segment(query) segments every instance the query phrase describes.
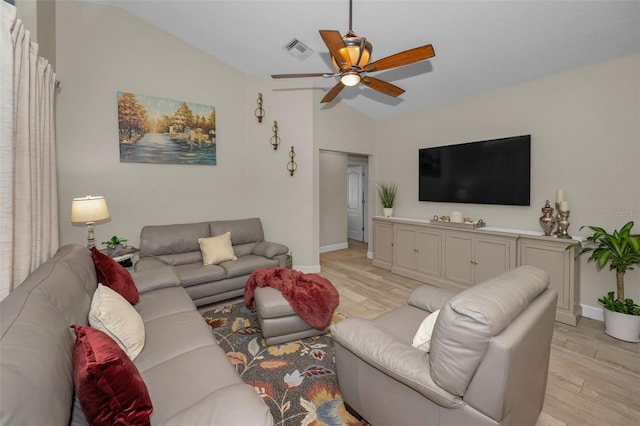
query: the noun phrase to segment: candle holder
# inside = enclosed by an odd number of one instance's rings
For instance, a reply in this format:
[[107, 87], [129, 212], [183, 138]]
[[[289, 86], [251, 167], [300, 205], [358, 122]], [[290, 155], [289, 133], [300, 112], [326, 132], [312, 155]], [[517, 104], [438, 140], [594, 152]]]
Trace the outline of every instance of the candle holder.
[[556, 229], [554, 233], [553, 231], [553, 235], [557, 236], [560, 235], [560, 219], [561, 221], [560, 213], [560, 203], [556, 201], [555, 204], [555, 212], [556, 210], [555, 217], [555, 221]]
[[570, 223], [568, 219], [570, 215], [570, 211], [559, 211], [560, 220], [558, 224], [558, 229], [559, 233], [556, 238], [569, 239], [573, 238], [567, 232]]
[[297, 163], [294, 161], [295, 155], [294, 147], [292, 146], [289, 154], [290, 160], [287, 164], [287, 170], [289, 171], [290, 175], [292, 177], [297, 169]]
[[263, 108], [263, 104], [262, 93], [258, 93], [258, 96], [257, 101], [258, 107], [255, 111], [255, 115], [258, 120], [258, 123], [262, 123], [262, 120], [265, 115], [265, 111]]
[[274, 121], [274, 126], [273, 124], [272, 130], [274, 135], [271, 137], [270, 142], [273, 147], [274, 150], [277, 150], [280, 143], [281, 143], [281, 139], [278, 135], [278, 126], [277, 121]]

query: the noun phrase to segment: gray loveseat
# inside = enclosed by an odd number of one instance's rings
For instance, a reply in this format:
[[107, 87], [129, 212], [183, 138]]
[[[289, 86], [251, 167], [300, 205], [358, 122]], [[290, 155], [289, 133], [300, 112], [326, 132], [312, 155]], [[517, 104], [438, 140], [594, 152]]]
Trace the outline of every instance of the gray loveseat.
[[[265, 241], [262, 223], [258, 217], [248, 219], [217, 221], [183, 224], [148, 226], [143, 227], [140, 236], [140, 257], [135, 266], [136, 271], [162, 269], [166, 275], [175, 276], [196, 304], [200, 306], [243, 295], [244, 286], [250, 274], [258, 268], [286, 266], [288, 249], [285, 245]], [[218, 265], [204, 265], [198, 239], [222, 235], [226, 232], [230, 232], [234, 252], [238, 259], [223, 262]]]
[[[0, 425], [82, 425], [87, 423], [74, 392], [72, 356], [75, 336], [69, 326], [73, 324], [87, 325], [92, 296], [97, 287], [96, 273], [90, 251], [80, 245], [68, 245], [60, 248], [55, 256], [37, 269], [16, 289], [0, 303]], [[273, 419], [267, 406], [253, 389], [242, 381], [215, 340], [211, 330], [196, 309], [193, 302], [176, 280], [162, 271], [149, 269], [133, 275], [141, 297], [135, 307], [144, 322], [146, 337], [144, 347], [134, 362], [148, 389], [154, 410], [151, 416], [151, 424], [208, 425], [272, 425]]]

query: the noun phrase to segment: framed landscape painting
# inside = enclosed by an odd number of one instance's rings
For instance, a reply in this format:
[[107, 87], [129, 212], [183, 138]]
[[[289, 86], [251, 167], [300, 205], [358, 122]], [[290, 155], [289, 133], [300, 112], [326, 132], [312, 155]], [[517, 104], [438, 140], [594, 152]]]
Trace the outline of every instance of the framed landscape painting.
[[217, 165], [215, 107], [162, 98], [134, 94], [127, 92], [117, 92], [118, 108], [120, 162]]

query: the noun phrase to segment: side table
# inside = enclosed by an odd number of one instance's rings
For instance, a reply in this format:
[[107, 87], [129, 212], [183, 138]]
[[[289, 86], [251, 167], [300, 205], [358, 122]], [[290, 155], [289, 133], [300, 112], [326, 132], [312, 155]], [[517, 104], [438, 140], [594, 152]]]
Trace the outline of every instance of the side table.
[[126, 268], [132, 268], [133, 264], [132, 258], [139, 252], [139, 248], [128, 246], [123, 249], [117, 252], [111, 252], [107, 249], [101, 249], [101, 253], [105, 254], [110, 257], [121, 265]]

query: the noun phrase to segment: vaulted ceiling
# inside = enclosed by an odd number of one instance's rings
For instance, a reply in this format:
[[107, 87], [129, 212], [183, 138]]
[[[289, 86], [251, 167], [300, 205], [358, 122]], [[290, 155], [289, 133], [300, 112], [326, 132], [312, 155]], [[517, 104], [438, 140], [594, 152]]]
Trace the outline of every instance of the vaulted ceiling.
[[[374, 74], [378, 78], [388, 81], [406, 90], [399, 98], [391, 98], [360, 85], [344, 89], [334, 102], [344, 102], [374, 119], [383, 119], [593, 63], [640, 51], [640, 1], [417, 1], [353, 0], [353, 30], [373, 44], [372, 61], [423, 44], [433, 44], [437, 56], [429, 60]], [[229, 1], [207, 0], [90, 0], [94, 2], [120, 7], [250, 75], [261, 76], [283, 73], [332, 72], [329, 54], [317, 30], [324, 29], [338, 30], [343, 36], [349, 28], [349, 0], [313, 0], [299, 1], [237, 0]], [[284, 46], [296, 38], [311, 49], [312, 53], [303, 59], [292, 55]], [[335, 84], [337, 78], [305, 78], [305, 84], [327, 90]]]

